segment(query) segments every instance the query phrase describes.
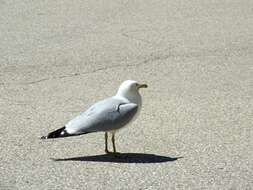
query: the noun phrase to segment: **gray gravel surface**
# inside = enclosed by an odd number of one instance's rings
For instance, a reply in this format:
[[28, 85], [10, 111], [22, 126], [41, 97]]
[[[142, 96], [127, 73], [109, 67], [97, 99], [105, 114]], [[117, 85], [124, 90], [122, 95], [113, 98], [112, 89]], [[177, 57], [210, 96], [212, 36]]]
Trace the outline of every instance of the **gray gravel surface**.
[[[253, 189], [253, 18], [253, 1], [214, 0], [210, 1], [196, 0], [165, 1], [147, 0], [128, 1], [98, 0], [76, 1], [60, 0], [51, 1], [11, 0], [1, 0], [0, 5], [0, 180], [0, 190], [17, 189], [29, 190], [62, 189], [222, 189]], [[41, 141], [39, 137], [63, 125], [98, 100], [115, 94], [120, 83], [127, 79], [132, 79], [149, 84], [149, 88], [141, 91], [144, 98], [142, 114], [131, 126], [121, 131], [116, 138], [119, 151], [124, 153], [121, 157], [115, 158], [104, 155], [104, 133], [99, 133], [71, 138]]]

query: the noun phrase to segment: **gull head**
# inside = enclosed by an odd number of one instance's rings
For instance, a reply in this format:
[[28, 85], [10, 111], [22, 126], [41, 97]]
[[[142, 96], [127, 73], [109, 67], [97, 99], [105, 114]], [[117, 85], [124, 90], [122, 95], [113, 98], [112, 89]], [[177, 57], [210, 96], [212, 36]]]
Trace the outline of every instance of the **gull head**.
[[147, 88], [148, 87], [147, 84], [142, 84], [132, 80], [125, 80], [120, 86], [118, 90], [117, 95], [118, 96], [126, 98], [130, 101], [138, 104], [141, 100], [141, 97], [139, 93], [139, 89], [143, 88]]

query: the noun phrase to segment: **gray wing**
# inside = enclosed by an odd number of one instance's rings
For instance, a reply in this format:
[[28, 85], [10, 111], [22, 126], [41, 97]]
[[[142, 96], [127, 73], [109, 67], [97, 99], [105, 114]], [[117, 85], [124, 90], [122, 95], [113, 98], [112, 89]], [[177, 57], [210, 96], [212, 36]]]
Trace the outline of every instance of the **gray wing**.
[[109, 98], [95, 104], [91, 107], [85, 112], [72, 120], [66, 124], [66, 130], [68, 134], [79, 134], [92, 132], [116, 130], [122, 127], [128, 123], [134, 116], [137, 113], [138, 105], [133, 103], [114, 98]]

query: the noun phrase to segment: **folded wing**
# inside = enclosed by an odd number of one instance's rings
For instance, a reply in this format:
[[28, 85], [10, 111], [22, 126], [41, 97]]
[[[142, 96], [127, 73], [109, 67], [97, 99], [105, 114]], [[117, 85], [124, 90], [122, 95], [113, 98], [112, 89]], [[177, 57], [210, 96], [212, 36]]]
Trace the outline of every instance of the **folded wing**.
[[68, 134], [73, 135], [77, 135], [85, 133], [95, 132], [102, 131], [109, 131], [116, 130], [122, 127], [128, 123], [134, 116], [137, 112], [138, 108], [138, 104], [130, 103], [129, 102], [114, 98], [110, 98], [97, 103], [88, 109], [87, 111], [75, 118], [65, 125], [65, 129]]

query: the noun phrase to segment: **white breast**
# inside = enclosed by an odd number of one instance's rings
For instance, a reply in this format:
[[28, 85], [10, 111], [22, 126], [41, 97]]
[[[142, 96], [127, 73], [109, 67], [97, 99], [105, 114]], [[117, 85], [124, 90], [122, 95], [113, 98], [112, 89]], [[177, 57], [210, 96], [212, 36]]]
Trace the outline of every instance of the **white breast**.
[[[136, 93], [127, 94], [127, 97], [123, 97], [122, 95], [118, 96], [120, 95], [116, 95], [117, 98], [126, 99], [129, 101], [129, 102], [134, 103], [138, 105], [138, 109], [136, 114], [135, 115], [128, 124], [127, 124], [123, 127], [129, 126], [132, 122], [136, 120], [140, 113], [142, 106], [142, 98], [141, 96], [138, 92]], [[118, 130], [114, 131], [110, 131], [113, 133], [117, 132]]]

